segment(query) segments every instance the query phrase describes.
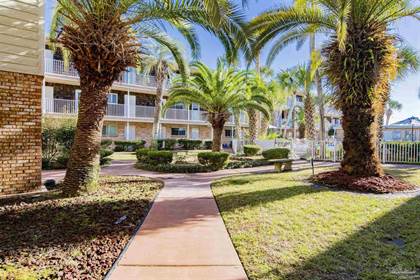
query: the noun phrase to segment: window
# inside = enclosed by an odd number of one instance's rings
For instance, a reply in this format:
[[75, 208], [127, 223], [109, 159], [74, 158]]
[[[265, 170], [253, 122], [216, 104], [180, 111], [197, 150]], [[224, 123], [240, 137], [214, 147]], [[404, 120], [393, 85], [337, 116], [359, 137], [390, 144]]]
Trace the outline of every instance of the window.
[[399, 130], [395, 130], [393, 131], [392, 132], [392, 140], [397, 141], [401, 140], [401, 131]]
[[179, 104], [175, 104], [174, 106], [171, 107], [174, 109], [185, 109], [185, 105], [181, 103], [177, 103]]
[[297, 95], [296, 97], [296, 101], [299, 102], [303, 102], [303, 96], [301, 96]]
[[231, 129], [225, 129], [225, 137], [226, 137], [230, 138], [235, 137], [236, 133], [235, 135], [235, 130]]
[[341, 122], [339, 118], [334, 118], [333, 122], [335, 126], [336, 124], [336, 126], [340, 125], [340, 121]]
[[117, 137], [118, 135], [117, 129], [116, 125], [107, 124], [103, 126], [102, 135], [102, 136], [109, 137]]
[[108, 103], [113, 104], [118, 104], [118, 95], [114, 93], [110, 93], [109, 95], [108, 93]]
[[186, 136], [186, 129], [184, 128], [171, 128], [171, 135], [174, 136]]

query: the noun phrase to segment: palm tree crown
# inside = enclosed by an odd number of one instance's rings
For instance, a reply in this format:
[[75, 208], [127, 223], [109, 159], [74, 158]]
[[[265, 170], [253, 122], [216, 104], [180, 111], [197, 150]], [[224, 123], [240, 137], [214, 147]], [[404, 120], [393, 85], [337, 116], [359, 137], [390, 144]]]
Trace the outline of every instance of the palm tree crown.
[[209, 121], [214, 129], [213, 150], [220, 151], [220, 143], [221, 133], [225, 124], [233, 112], [250, 108], [254, 108], [269, 118], [271, 111], [271, 102], [266, 96], [259, 91], [255, 81], [255, 77], [251, 75], [246, 71], [237, 71], [231, 67], [227, 67], [223, 62], [219, 61], [215, 70], [212, 70], [201, 62], [197, 62], [192, 65], [191, 75], [186, 84], [181, 81], [174, 83], [169, 92], [169, 98], [165, 105], [165, 109], [178, 103], [184, 103], [189, 104], [193, 103], [198, 104], [205, 110]]

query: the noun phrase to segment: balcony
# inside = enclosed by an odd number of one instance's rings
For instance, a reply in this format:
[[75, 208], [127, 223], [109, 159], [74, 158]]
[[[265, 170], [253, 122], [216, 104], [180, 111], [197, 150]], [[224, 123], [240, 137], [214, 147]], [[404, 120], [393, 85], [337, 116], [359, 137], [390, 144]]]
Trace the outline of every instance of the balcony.
[[[137, 72], [134, 68], [131, 68], [121, 74], [118, 81], [116, 81], [114, 85], [125, 86], [135, 86], [155, 88], [158, 85], [154, 76], [148, 76]], [[79, 75], [73, 63], [70, 62], [67, 66], [64, 62], [65, 61], [45, 58], [45, 73], [55, 75], [61, 76], [69, 78], [74, 78], [78, 79]], [[164, 88], [168, 88], [170, 83], [165, 81]]]

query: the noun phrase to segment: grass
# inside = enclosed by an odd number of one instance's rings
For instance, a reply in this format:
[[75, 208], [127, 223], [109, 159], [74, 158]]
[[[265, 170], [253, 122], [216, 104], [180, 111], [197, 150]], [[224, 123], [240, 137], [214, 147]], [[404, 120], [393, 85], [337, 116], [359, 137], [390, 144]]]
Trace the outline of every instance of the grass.
[[135, 152], [114, 152], [109, 158], [113, 160], [137, 160]]
[[99, 190], [91, 194], [68, 198], [62, 196], [60, 191], [52, 192], [34, 196], [0, 199], [0, 279], [23, 279], [27, 280], [38, 279], [102, 279], [127, 243], [135, 228], [146, 215], [149, 209], [150, 204], [163, 184], [142, 177], [101, 177]]
[[[369, 280], [420, 279], [420, 198], [373, 196], [313, 187], [304, 180], [311, 174], [309, 170], [288, 173], [244, 176], [228, 178], [213, 184], [213, 191], [229, 233], [250, 279], [331, 280], [358, 279]], [[420, 176], [420, 169], [388, 170], [387, 171], [410, 182], [419, 184]]]

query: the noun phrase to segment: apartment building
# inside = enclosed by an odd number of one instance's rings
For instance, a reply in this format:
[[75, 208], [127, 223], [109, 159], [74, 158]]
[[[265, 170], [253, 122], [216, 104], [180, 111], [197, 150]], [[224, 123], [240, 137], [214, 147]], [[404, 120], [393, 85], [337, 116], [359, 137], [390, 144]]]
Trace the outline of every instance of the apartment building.
[[387, 141], [406, 142], [415, 142], [420, 141], [420, 118], [412, 116], [412, 117], [391, 124], [384, 127], [383, 136], [383, 140], [389, 142]]
[[[146, 76], [138, 72], [133, 68], [129, 68], [126, 72], [122, 73], [119, 80], [115, 82], [108, 96], [108, 103], [103, 132], [103, 139], [122, 140], [146, 140], [146, 144], [151, 142], [156, 87], [156, 79], [152, 76]], [[45, 50], [45, 80], [42, 98], [42, 108], [43, 116], [55, 118], [74, 116], [77, 114], [80, 91], [78, 74], [72, 63], [65, 65], [64, 61], [50, 50]], [[188, 106], [184, 104], [179, 104], [167, 110], [162, 118], [159, 130], [160, 138], [165, 139], [171, 138], [178, 139], [182, 138], [208, 140], [212, 140], [212, 129], [207, 119], [206, 112], [201, 109], [199, 105], [195, 104]], [[226, 125], [222, 140], [225, 147], [229, 147], [234, 136], [234, 120], [232, 116]], [[248, 125], [247, 117], [244, 112], [239, 119], [244, 131]], [[167, 91], [168, 85], [166, 83], [163, 103], [167, 98]]]

